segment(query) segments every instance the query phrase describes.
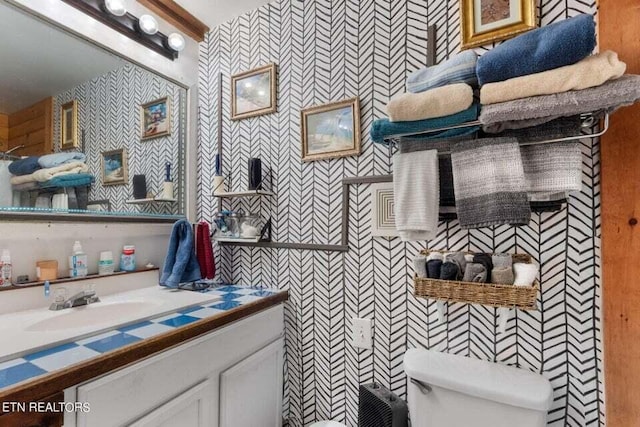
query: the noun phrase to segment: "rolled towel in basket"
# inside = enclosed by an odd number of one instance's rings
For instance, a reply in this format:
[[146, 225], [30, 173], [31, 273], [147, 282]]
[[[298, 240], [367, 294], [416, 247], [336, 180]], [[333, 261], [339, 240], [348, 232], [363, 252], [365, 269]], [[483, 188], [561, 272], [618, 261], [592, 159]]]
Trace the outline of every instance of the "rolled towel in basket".
[[450, 261], [445, 261], [442, 265], [440, 279], [443, 280], [459, 280], [462, 276], [459, 266], [455, 263]]
[[538, 268], [537, 264], [533, 263], [528, 264], [526, 263], [516, 263], [512, 265], [515, 274], [514, 285], [517, 286], [531, 286], [535, 282], [538, 272]]
[[485, 282], [489, 282], [491, 273], [493, 269], [493, 265], [492, 258], [490, 254], [479, 253], [474, 255], [473, 263], [478, 263], [483, 265], [487, 273], [485, 277]]
[[438, 252], [433, 252], [428, 255], [426, 262], [427, 270], [427, 277], [432, 278], [439, 279], [441, 276], [441, 272], [443, 261], [443, 255]]
[[595, 24], [593, 16], [589, 14], [582, 14], [523, 34], [506, 41], [485, 53], [478, 59], [476, 70], [480, 85], [510, 79], [515, 77], [537, 73], [576, 63], [591, 54], [596, 44]]
[[455, 263], [458, 267], [460, 272], [459, 279], [461, 279], [464, 274], [466, 267], [467, 262], [465, 256], [464, 252], [451, 252], [444, 255], [444, 262], [451, 262]]
[[433, 89], [419, 93], [405, 93], [392, 97], [387, 106], [387, 113], [391, 122], [396, 122], [415, 121], [447, 116], [461, 112], [469, 108], [473, 102], [473, 89], [468, 85], [464, 83], [458, 83]]
[[485, 267], [482, 263], [468, 263], [466, 266], [465, 272], [463, 277], [463, 281], [468, 282], [476, 282], [483, 283], [487, 282], [487, 271]]
[[466, 83], [474, 87], [477, 86], [476, 66], [478, 57], [475, 51], [471, 50], [465, 50], [436, 65], [421, 68], [413, 72], [408, 76], [406, 84], [407, 91], [417, 93], [431, 89], [455, 83]]
[[512, 285], [514, 282], [514, 275], [512, 267], [498, 268], [494, 267], [491, 272], [491, 278], [490, 282], [496, 284]]
[[512, 268], [513, 261], [512, 255], [507, 253], [497, 253], [491, 255], [492, 263], [494, 268]]
[[428, 277], [427, 272], [426, 264], [427, 258], [424, 256], [416, 256], [413, 260], [415, 275], [421, 278], [425, 278]]
[[618, 59], [618, 54], [610, 50], [588, 57], [574, 64], [547, 71], [514, 78], [505, 81], [486, 84], [481, 88], [480, 95], [481, 104], [486, 105], [535, 96], [559, 93], [571, 90], [580, 90], [601, 85], [609, 80], [618, 78], [623, 75], [626, 69], [626, 64]]

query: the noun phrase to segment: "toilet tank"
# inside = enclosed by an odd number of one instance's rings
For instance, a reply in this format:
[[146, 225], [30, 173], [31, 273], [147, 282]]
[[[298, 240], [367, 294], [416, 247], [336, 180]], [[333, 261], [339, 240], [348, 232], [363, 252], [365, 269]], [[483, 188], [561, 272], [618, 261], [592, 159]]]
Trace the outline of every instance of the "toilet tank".
[[410, 349], [404, 355], [404, 369], [407, 376], [409, 413], [412, 427], [514, 427], [541, 427], [546, 426], [547, 413], [553, 401], [553, 390], [549, 381], [540, 375], [522, 369], [471, 358], [422, 349]]

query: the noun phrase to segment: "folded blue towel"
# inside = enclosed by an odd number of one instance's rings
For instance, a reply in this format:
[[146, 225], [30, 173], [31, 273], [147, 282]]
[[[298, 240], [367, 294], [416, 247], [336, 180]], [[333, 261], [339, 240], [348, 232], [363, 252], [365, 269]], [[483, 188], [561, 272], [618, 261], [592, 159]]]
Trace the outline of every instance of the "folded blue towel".
[[94, 182], [94, 178], [91, 174], [85, 173], [80, 173], [76, 174], [70, 174], [58, 176], [51, 179], [47, 181], [40, 183], [40, 188], [60, 188], [67, 187], [88, 186]]
[[437, 65], [422, 68], [411, 73], [407, 79], [406, 86], [408, 92], [416, 93], [443, 86], [456, 83], [466, 83], [473, 87], [477, 87], [476, 65], [478, 57], [474, 50], [466, 50]]
[[10, 164], [8, 168], [11, 174], [19, 176], [31, 174], [41, 168], [38, 162], [39, 156], [32, 156], [26, 158], [14, 161]]
[[477, 63], [477, 74], [480, 85], [492, 82], [502, 81], [517, 77], [541, 72], [576, 63], [591, 54], [596, 44], [595, 23], [592, 15], [583, 14], [526, 33], [509, 40], [482, 55]]
[[[372, 124], [370, 134], [373, 142], [388, 145], [384, 138], [399, 134], [413, 133], [455, 125], [478, 119], [479, 105], [475, 103], [467, 109], [452, 115], [417, 121], [391, 122], [386, 118], [375, 120]], [[452, 137], [472, 134], [478, 130], [479, 126], [472, 126], [459, 129], [454, 129], [412, 137], [412, 139], [431, 139], [448, 138]]]
[[41, 156], [38, 160], [39, 165], [43, 168], [50, 168], [75, 161], [85, 162], [87, 156], [83, 153], [77, 152], [60, 152], [62, 153], [57, 153]]
[[173, 227], [169, 243], [168, 250], [163, 269], [160, 281], [160, 285], [172, 288], [177, 288], [180, 283], [187, 283], [202, 279], [200, 268], [195, 252], [194, 240], [194, 234], [191, 224], [185, 219], [181, 219], [176, 222]]

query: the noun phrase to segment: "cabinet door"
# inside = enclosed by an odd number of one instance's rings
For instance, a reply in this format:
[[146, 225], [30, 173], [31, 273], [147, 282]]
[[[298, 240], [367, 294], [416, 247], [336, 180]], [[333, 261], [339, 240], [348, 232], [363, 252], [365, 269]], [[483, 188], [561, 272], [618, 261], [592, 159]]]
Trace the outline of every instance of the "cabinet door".
[[132, 423], [129, 427], [208, 427], [213, 424], [210, 410], [213, 393], [213, 385], [211, 381], [207, 380], [188, 390], [145, 416], [136, 422]]
[[278, 340], [260, 350], [222, 373], [220, 377], [220, 427], [278, 427], [282, 425], [283, 364], [283, 339]]

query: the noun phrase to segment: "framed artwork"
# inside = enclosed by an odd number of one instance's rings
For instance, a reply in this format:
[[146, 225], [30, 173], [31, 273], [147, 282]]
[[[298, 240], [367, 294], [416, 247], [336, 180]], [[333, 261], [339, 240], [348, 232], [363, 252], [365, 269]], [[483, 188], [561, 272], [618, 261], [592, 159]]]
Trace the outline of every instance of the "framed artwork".
[[170, 135], [171, 133], [171, 117], [170, 100], [167, 96], [160, 99], [141, 105], [141, 117], [142, 135], [141, 139], [145, 140]]
[[272, 63], [259, 68], [231, 76], [231, 120], [237, 120], [276, 112], [277, 108], [276, 79], [276, 64]]
[[360, 107], [358, 97], [346, 100], [309, 108], [301, 111], [301, 119], [302, 161], [311, 161], [359, 155], [361, 151], [360, 120]]
[[372, 204], [371, 221], [371, 235], [381, 237], [391, 237], [400, 236], [395, 226], [394, 201], [393, 182], [384, 182], [370, 185], [370, 192]]
[[60, 147], [64, 150], [78, 148], [79, 144], [78, 139], [78, 107], [76, 99], [62, 105], [60, 112], [61, 136]]
[[116, 150], [102, 152], [102, 177], [103, 185], [118, 185], [127, 184], [128, 180], [128, 174], [127, 149], [118, 149]]
[[510, 38], [520, 33], [536, 28], [536, 22], [535, 18], [536, 12], [535, 0], [461, 0], [461, 21], [462, 49], [478, 46], [493, 42]]

